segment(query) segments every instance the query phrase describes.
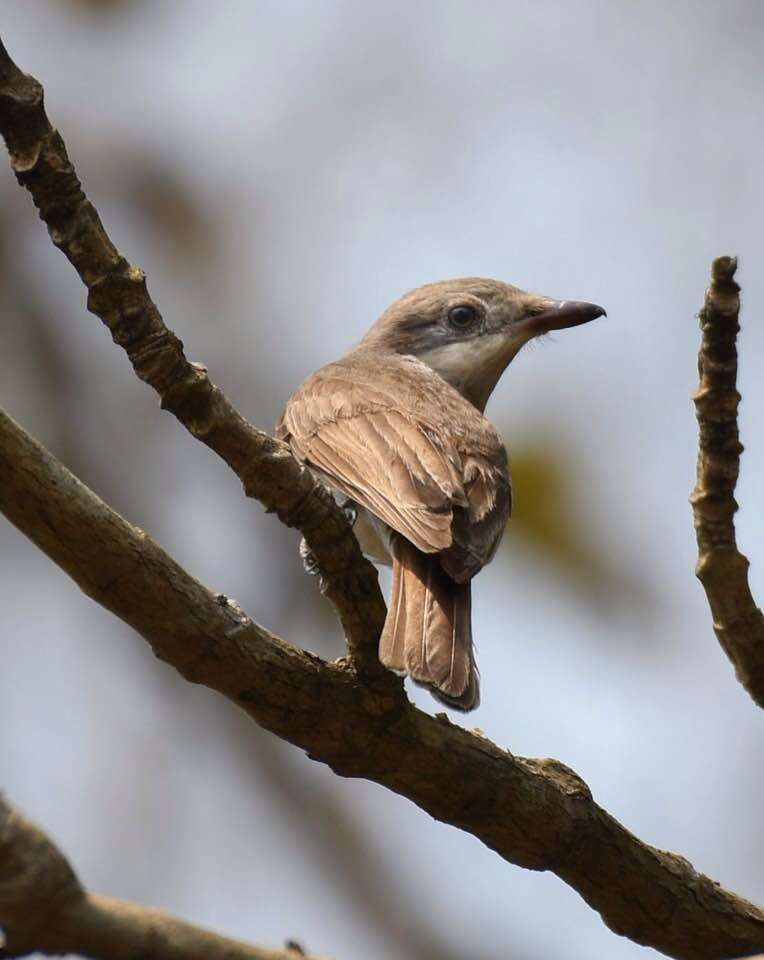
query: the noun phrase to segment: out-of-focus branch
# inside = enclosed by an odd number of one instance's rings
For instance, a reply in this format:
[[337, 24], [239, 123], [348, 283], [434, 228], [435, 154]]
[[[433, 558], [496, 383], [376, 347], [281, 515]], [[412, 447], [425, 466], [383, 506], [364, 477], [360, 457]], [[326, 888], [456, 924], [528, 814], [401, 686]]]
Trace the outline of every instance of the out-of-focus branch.
[[[416, 876], [401, 879], [399, 852], [381, 837], [361, 824], [346, 797], [320, 778], [300, 776], [296, 765], [285, 755], [282, 745], [265, 731], [255, 739], [250, 723], [246, 739], [239, 730], [239, 768], [252, 773], [258, 790], [263, 790], [264, 778], [273, 789], [282, 814], [289, 818], [291, 829], [299, 833], [299, 846], [305, 857], [315, 861], [322, 875], [357, 918], [384, 938], [387, 956], [413, 960], [462, 960], [464, 952], [444, 928], [439, 913], [422, 909], [422, 905], [410, 892], [416, 888]], [[504, 955], [514, 956], [509, 932], [504, 940]], [[484, 955], [475, 944], [469, 960], [479, 960]], [[247, 723], [246, 718], [231, 716], [232, 721]], [[310, 812], [306, 815], [306, 795], [310, 798]]]
[[5, 938], [0, 937], [0, 957], [17, 957], [36, 951], [59, 954], [74, 953], [103, 960], [132, 960], [137, 957], [150, 957], [154, 960], [309, 960], [298, 949], [270, 950], [225, 938], [177, 919], [160, 911], [113, 899], [89, 894], [84, 890], [65, 857], [51, 840], [0, 795], [0, 928]]
[[676, 957], [703, 960], [745, 955], [764, 949], [764, 912], [695, 871], [684, 858], [652, 848], [638, 840], [593, 801], [588, 787], [573, 771], [557, 761], [516, 758], [484, 737], [417, 710], [397, 688], [361, 683], [348, 671], [288, 645], [251, 621], [232, 600], [210, 593], [145, 534], [111, 510], [8, 417], [0, 414], [0, 510], [79, 584], [85, 592], [141, 633], [159, 657], [176, 667], [188, 679], [218, 690], [246, 711], [259, 724], [300, 747], [342, 776], [364, 777], [407, 797], [435, 818], [471, 833], [508, 861], [531, 869], [551, 870], [576, 889], [614, 931]]
[[693, 397], [699, 426], [699, 452], [697, 464], [697, 483], [691, 495], [699, 555], [696, 572], [704, 587], [712, 613], [714, 630], [722, 647], [735, 667], [737, 678], [760, 707], [764, 707], [764, 616], [755, 603], [748, 584], [749, 561], [737, 548], [733, 517], [738, 507], [734, 496], [743, 446], [739, 441], [737, 412], [740, 396], [736, 388], [737, 364], [736, 338], [739, 330], [739, 287], [734, 279], [737, 263], [734, 257], [718, 257], [712, 264], [711, 283], [699, 316], [702, 336], [698, 360], [700, 383]]
[[269, 511], [276, 512], [282, 522], [301, 531], [320, 566], [327, 596], [335, 605], [343, 625], [353, 666], [364, 676], [375, 676], [379, 682], [400, 685], [400, 681], [378, 664], [376, 646], [386, 612], [374, 566], [364, 558], [343, 513], [325, 487], [293, 457], [287, 446], [249, 424], [209, 378], [205, 366], [187, 361], [181, 341], [168, 329], [147, 290], [144, 272], [127, 262], [110, 240], [93, 205], [86, 199], [59, 133], [50, 124], [44, 109], [42, 85], [32, 77], [21, 73], [0, 42], [0, 126], [18, 182], [29, 190], [54, 244], [65, 253], [88, 289], [88, 308], [107, 325], [115, 342], [125, 350], [137, 375], [160, 394], [162, 408], [170, 410], [191, 433], [218, 454], [241, 479], [246, 494], [259, 500]]

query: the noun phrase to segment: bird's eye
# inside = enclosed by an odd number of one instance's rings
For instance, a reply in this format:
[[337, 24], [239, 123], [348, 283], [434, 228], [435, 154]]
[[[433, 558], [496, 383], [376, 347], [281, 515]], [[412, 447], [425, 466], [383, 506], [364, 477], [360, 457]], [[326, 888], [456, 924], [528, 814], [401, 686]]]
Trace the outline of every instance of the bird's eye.
[[460, 304], [451, 308], [448, 313], [448, 322], [455, 330], [464, 331], [472, 327], [478, 318], [478, 312], [474, 306], [467, 304]]

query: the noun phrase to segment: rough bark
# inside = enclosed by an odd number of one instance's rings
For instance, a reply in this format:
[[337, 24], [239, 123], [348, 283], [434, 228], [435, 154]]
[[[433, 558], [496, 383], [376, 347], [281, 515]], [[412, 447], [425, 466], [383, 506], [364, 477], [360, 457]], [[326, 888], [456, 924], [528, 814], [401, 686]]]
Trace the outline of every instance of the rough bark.
[[405, 698], [400, 683], [378, 669], [374, 650], [385, 612], [372, 567], [361, 557], [342, 514], [324, 490], [281, 444], [249, 425], [208, 378], [203, 367], [188, 363], [177, 338], [164, 325], [146, 290], [143, 274], [124, 260], [108, 238], [92, 205], [85, 198], [59, 135], [48, 123], [38, 82], [22, 74], [0, 48], [0, 124], [17, 178], [31, 193], [54, 243], [68, 256], [89, 289], [88, 307], [103, 319], [141, 377], [157, 390], [163, 402], [194, 435], [216, 451], [241, 476], [246, 491], [304, 534], [330, 582], [329, 593], [338, 608], [358, 670], [294, 649], [249, 619], [232, 600], [214, 594], [192, 578], [149, 537], [112, 511], [7, 417], [0, 418], [0, 509], [92, 597], [142, 634], [158, 655], [188, 679], [217, 689], [248, 712], [260, 725], [293, 743], [344, 776], [366, 777], [408, 798], [436, 818], [471, 833], [510, 862], [532, 869], [550, 869], [577, 890], [613, 930], [673, 956], [705, 960], [743, 955], [764, 948], [764, 913], [696, 872], [685, 859], [644, 845], [594, 802], [585, 783], [559, 761], [517, 758], [484, 737], [418, 711]]
[[343, 667], [291, 647], [251, 620], [233, 600], [212, 593], [188, 574], [148, 536], [115, 513], [9, 418], [0, 414], [0, 510], [79, 584], [83, 591], [133, 627], [150, 643], [157, 656], [176, 667], [184, 677], [218, 690], [246, 711], [257, 723], [303, 749], [342, 776], [364, 777], [403, 795], [437, 819], [468, 831], [511, 863], [536, 870], [552, 870], [581, 894], [613, 931], [677, 957], [707, 960], [744, 955], [764, 948], [764, 912], [697, 873], [685, 859], [642, 843], [595, 803], [585, 782], [557, 760], [517, 758], [480, 735], [451, 724], [444, 715], [432, 717], [414, 708], [399, 688], [360, 679]]
[[320, 566], [325, 592], [338, 611], [345, 633], [353, 668], [365, 675], [383, 676], [389, 684], [400, 683], [379, 665], [376, 648], [386, 611], [374, 566], [363, 557], [344, 515], [326, 488], [294, 458], [286, 445], [248, 423], [209, 378], [205, 366], [187, 361], [181, 340], [167, 327], [148, 292], [144, 272], [127, 262], [110, 240], [93, 205], [87, 200], [59, 133], [51, 126], [45, 112], [41, 84], [18, 69], [0, 41], [0, 127], [18, 183], [28, 189], [54, 244], [65, 254], [88, 289], [87, 307], [106, 324], [115, 342], [125, 350], [137, 375], [159, 394], [162, 408], [171, 411], [191, 434], [219, 455], [239, 477], [247, 495], [257, 499], [286, 525], [300, 529]]
[[696, 572], [704, 587], [713, 617], [713, 627], [720, 644], [735, 667], [737, 678], [760, 707], [764, 707], [764, 616], [755, 603], [748, 584], [749, 560], [737, 549], [734, 520], [738, 506], [734, 496], [743, 446], [739, 440], [737, 413], [740, 396], [736, 388], [737, 368], [736, 338], [739, 331], [739, 287], [734, 278], [737, 262], [734, 257], [720, 257], [713, 261], [711, 283], [699, 316], [702, 336], [698, 360], [700, 383], [693, 397], [699, 426], [699, 451], [697, 465], [697, 482], [691, 496], [699, 554]]
[[177, 919], [161, 911], [114, 899], [93, 895], [84, 890], [66, 858], [51, 840], [0, 795], [0, 924], [4, 937], [0, 937], [0, 957], [15, 957], [38, 951], [48, 954], [74, 953], [103, 960], [133, 960], [137, 957], [150, 957], [155, 960], [310, 960], [300, 949], [271, 950], [232, 940]]

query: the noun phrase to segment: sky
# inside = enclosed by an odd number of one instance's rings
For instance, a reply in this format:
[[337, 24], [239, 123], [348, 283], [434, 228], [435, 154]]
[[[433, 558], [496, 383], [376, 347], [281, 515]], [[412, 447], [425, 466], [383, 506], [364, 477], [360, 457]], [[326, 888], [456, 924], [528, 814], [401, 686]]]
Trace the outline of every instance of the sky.
[[[47, 107], [112, 238], [143, 269], [166, 321], [247, 418], [268, 430], [301, 379], [354, 344], [389, 302], [418, 284], [454, 276], [491, 276], [552, 296], [601, 302], [609, 317], [526, 348], [509, 368], [486, 411], [502, 433], [515, 471], [515, 511], [499, 557], [474, 583], [474, 624], [482, 682], [482, 706], [463, 721], [520, 756], [554, 756], [579, 772], [600, 804], [641, 839], [677, 853], [738, 894], [764, 902], [764, 852], [759, 807], [764, 726], [716, 642], [703, 592], [693, 574], [696, 552], [688, 496], [694, 482], [697, 317], [714, 255], [737, 254], [743, 301], [740, 365], [742, 462], [737, 539], [750, 559], [753, 594], [762, 597], [764, 439], [761, 435], [764, 279], [761, 267], [764, 9], [755, 0], [644, 2], [609, 0], [349, 3], [336, 0], [88, 3], [4, 0], [1, 35], [15, 60], [45, 84]], [[554, 876], [522, 870], [375, 785], [343, 779], [258, 730], [230, 705], [156, 661], [143, 641], [86, 598], [5, 521], [0, 522], [0, 789], [51, 832], [92, 890], [157, 905], [232, 936], [272, 945], [294, 936], [315, 953], [372, 959], [512, 956], [520, 960], [566, 955], [621, 960], [658, 955], [611, 933], [578, 895]], [[338, 657], [343, 643], [332, 612], [300, 569], [296, 536], [243, 497], [235, 477], [161, 411], [84, 303], [84, 291], [7, 170], [0, 180], [0, 404], [109, 503], [156, 538], [205, 584], [237, 599], [251, 616], [294, 644]], [[410, 691], [423, 710], [442, 710], [420, 690]]]

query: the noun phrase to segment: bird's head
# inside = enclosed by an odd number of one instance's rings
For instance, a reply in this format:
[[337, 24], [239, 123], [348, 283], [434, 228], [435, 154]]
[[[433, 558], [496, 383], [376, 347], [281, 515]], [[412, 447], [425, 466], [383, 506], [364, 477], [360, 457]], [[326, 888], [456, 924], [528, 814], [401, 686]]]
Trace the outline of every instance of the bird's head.
[[406, 294], [385, 311], [363, 340], [361, 345], [417, 357], [449, 382], [482, 411], [502, 373], [524, 344], [541, 334], [582, 324], [605, 314], [603, 307], [587, 302], [551, 299], [498, 281], [478, 278], [464, 278], [428, 284]]

